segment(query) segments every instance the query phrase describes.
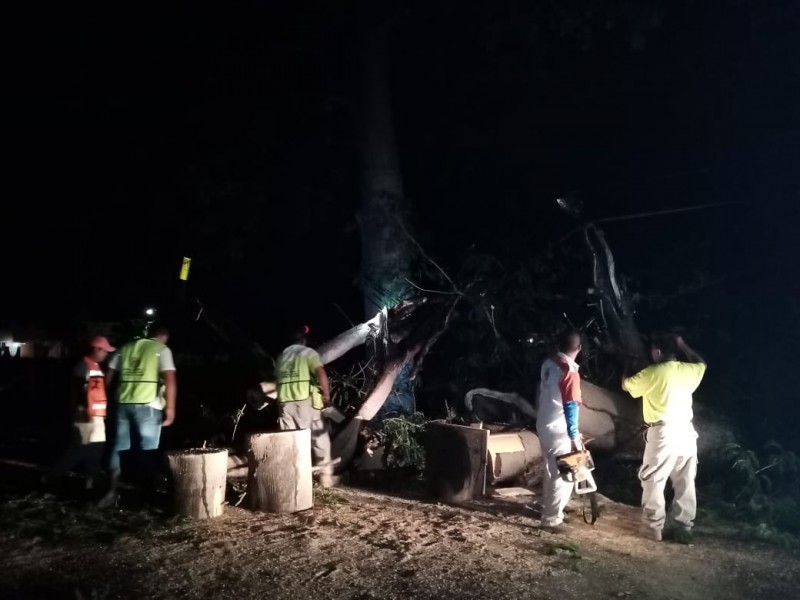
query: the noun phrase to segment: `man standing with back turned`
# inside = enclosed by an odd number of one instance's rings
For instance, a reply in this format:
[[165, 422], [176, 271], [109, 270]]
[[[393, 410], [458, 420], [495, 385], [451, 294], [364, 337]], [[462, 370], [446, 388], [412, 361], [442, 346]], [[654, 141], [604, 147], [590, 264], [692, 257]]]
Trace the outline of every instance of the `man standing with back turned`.
[[116, 411], [114, 443], [110, 458], [111, 490], [101, 502], [101, 507], [115, 504], [120, 473], [120, 453], [131, 448], [131, 428], [135, 428], [140, 445], [143, 475], [149, 485], [153, 485], [157, 472], [158, 459], [156, 452], [159, 446], [161, 428], [171, 425], [174, 421], [177, 390], [174, 359], [170, 348], [166, 346], [170, 333], [163, 324], [152, 323], [149, 338], [138, 338], [123, 346], [109, 361], [109, 369], [106, 379], [110, 388], [118, 371], [118, 382]]
[[[644, 421], [648, 428], [642, 466], [638, 472], [642, 487], [643, 521], [649, 536], [656, 541], [661, 541], [666, 519], [666, 504], [664, 494], [667, 479], [671, 480], [675, 492], [671, 517], [675, 523], [675, 536], [678, 541], [690, 541], [696, 510], [695, 478], [697, 467], [697, 434], [693, 426], [692, 395], [699, 385], [706, 371], [706, 362], [678, 336], [666, 334], [653, 334], [650, 346], [651, 356], [654, 363], [631, 377], [623, 378], [622, 387], [635, 398], [642, 397]], [[686, 361], [677, 360], [679, 350], [686, 356]]]
[[320, 485], [327, 487], [332, 485], [331, 448], [330, 438], [321, 414], [322, 408], [331, 406], [329, 380], [318, 353], [313, 349], [306, 346], [307, 340], [308, 328], [304, 327], [293, 335], [293, 344], [285, 348], [278, 359], [276, 367], [277, 381], [277, 395], [280, 408], [279, 424], [282, 430], [301, 429], [310, 429], [313, 459], [315, 464], [321, 466]]
[[543, 363], [537, 412], [537, 430], [545, 457], [544, 465], [542, 523], [543, 528], [554, 533], [563, 533], [564, 510], [572, 494], [574, 484], [562, 478], [557, 467], [556, 457], [583, 448], [579, 431], [579, 410], [581, 399], [579, 368], [575, 360], [582, 349], [580, 332], [570, 330], [560, 335], [557, 344], [557, 353]]

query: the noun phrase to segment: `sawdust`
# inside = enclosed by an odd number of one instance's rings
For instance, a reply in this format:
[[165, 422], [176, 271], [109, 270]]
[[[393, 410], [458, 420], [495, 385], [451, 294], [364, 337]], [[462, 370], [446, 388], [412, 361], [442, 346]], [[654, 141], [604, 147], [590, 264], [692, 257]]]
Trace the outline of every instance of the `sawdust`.
[[[468, 598], [556, 598], [563, 600], [601, 598], [692, 599], [798, 597], [800, 562], [788, 551], [753, 543], [738, 542], [699, 526], [694, 546], [652, 542], [639, 536], [638, 509], [606, 501], [601, 519], [591, 528], [574, 515], [566, 536], [542, 532], [526, 498], [480, 501], [469, 507], [455, 507], [347, 488], [323, 493], [312, 512], [283, 516], [261, 514], [228, 505], [223, 516], [207, 522], [181, 522], [157, 517], [146, 533], [124, 532], [103, 543], [86, 534], [70, 535], [67, 531], [48, 541], [26, 531], [0, 531], [0, 598], [108, 598], [321, 599]], [[0, 514], [14, 509], [13, 503], [0, 508]], [[130, 518], [113, 512], [105, 519]], [[78, 523], [85, 517], [64, 514]]]

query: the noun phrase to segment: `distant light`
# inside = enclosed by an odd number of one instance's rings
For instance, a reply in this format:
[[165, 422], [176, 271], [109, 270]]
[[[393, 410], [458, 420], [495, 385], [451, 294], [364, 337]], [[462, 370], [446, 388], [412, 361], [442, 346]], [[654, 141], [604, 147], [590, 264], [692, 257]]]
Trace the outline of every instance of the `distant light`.
[[530, 344], [533, 344], [534, 342], [534, 338], [528, 338], [527, 342]]
[[155, 313], [155, 309], [151, 308], [149, 308], [145, 310], [145, 314], [148, 316], [153, 316]]

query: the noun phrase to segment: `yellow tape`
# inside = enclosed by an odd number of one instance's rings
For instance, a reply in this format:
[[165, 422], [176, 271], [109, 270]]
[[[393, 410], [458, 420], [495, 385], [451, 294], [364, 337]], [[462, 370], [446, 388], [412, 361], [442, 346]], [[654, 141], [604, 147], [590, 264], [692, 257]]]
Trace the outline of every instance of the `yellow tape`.
[[184, 281], [188, 280], [189, 273], [191, 262], [191, 258], [187, 257], [183, 257], [183, 260], [180, 272], [179, 278]]

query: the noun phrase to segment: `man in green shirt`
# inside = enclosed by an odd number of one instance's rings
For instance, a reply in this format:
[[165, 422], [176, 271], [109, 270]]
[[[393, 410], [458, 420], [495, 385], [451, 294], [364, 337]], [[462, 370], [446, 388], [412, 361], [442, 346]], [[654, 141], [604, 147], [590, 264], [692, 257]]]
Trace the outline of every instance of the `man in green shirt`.
[[[699, 385], [706, 371], [706, 362], [679, 336], [656, 334], [651, 339], [651, 354], [654, 364], [627, 378], [623, 378], [622, 387], [634, 397], [643, 399], [643, 417], [648, 428], [643, 463], [639, 472], [642, 489], [643, 520], [652, 538], [661, 541], [666, 518], [666, 504], [664, 494], [667, 479], [671, 480], [675, 493], [671, 516], [683, 537], [689, 537], [696, 513], [695, 479], [697, 467], [697, 434], [693, 426], [692, 395]], [[684, 362], [677, 359], [679, 351], [687, 358]]]
[[138, 438], [142, 464], [143, 474], [148, 484], [152, 484], [157, 474], [157, 451], [162, 427], [170, 426], [174, 422], [177, 390], [176, 371], [171, 349], [166, 345], [169, 337], [169, 332], [165, 324], [155, 323], [151, 325], [149, 338], [138, 338], [126, 344], [110, 359], [106, 379], [108, 387], [117, 382], [115, 410], [116, 415], [112, 422], [114, 442], [110, 458], [111, 489], [100, 502], [100, 507], [111, 506], [116, 503], [118, 482], [120, 477], [120, 453], [130, 449], [132, 437]]
[[301, 429], [310, 429], [312, 441], [312, 453], [315, 463], [320, 469], [320, 485], [327, 486], [332, 484], [331, 449], [330, 438], [321, 413], [322, 409], [331, 405], [329, 380], [318, 353], [306, 345], [308, 331], [305, 327], [294, 335], [293, 344], [284, 349], [277, 361], [276, 367], [277, 387], [277, 396], [280, 407], [279, 425], [282, 430]]

